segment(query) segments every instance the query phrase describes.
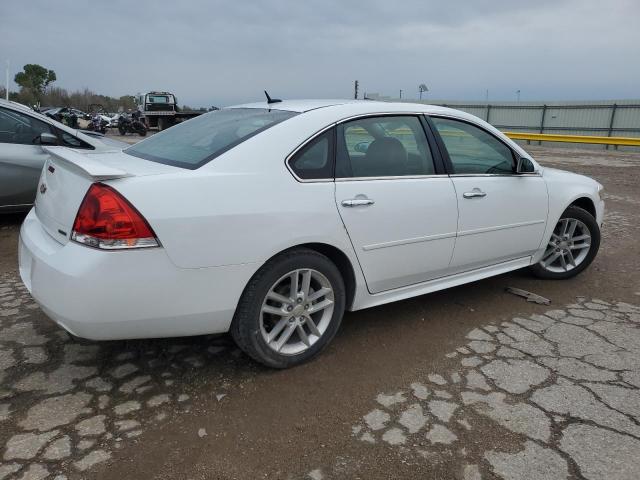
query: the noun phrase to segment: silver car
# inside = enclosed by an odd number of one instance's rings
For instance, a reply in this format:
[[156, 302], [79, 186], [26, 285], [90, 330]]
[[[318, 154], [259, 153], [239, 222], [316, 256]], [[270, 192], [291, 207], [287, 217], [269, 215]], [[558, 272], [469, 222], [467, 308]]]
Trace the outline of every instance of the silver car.
[[77, 149], [100, 152], [120, 150], [128, 145], [105, 137], [88, 135], [68, 127], [50, 118], [35, 112], [27, 107], [17, 103], [0, 100], [0, 213], [16, 212], [29, 210], [34, 201], [41, 171], [48, 155], [41, 146], [46, 145], [59, 145]]

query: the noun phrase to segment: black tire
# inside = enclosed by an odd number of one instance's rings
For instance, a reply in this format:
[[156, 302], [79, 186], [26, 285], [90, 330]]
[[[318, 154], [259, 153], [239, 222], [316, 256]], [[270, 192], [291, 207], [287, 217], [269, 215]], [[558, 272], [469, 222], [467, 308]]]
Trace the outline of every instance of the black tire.
[[[256, 361], [271, 368], [284, 369], [304, 363], [317, 355], [331, 342], [338, 330], [344, 313], [346, 298], [346, 292], [343, 279], [337, 267], [325, 256], [310, 249], [295, 249], [280, 254], [268, 261], [250, 280], [241, 297], [231, 325], [230, 332], [237, 345], [249, 356]], [[260, 331], [260, 323], [262, 303], [270, 288], [284, 275], [295, 270], [310, 268], [323, 274], [330, 282], [334, 295], [334, 310], [330, 322], [321, 337], [306, 350], [296, 355], [284, 355], [277, 352], [267, 345]]]
[[548, 279], [562, 280], [571, 278], [577, 275], [587, 268], [593, 261], [599, 249], [601, 238], [601, 234], [600, 229], [594, 217], [588, 211], [576, 206], [569, 206], [563, 213], [558, 221], [565, 219], [576, 219], [583, 223], [589, 230], [591, 237], [591, 242], [589, 251], [583, 261], [576, 267], [570, 270], [562, 272], [553, 272], [546, 269], [538, 263], [529, 267], [531, 272], [539, 278]]
[[125, 136], [126, 134], [126, 128], [123, 126], [118, 126], [118, 130], [121, 136]]
[[141, 128], [138, 129], [138, 134], [143, 137], [146, 136], [147, 132], [146, 129], [141, 127]]

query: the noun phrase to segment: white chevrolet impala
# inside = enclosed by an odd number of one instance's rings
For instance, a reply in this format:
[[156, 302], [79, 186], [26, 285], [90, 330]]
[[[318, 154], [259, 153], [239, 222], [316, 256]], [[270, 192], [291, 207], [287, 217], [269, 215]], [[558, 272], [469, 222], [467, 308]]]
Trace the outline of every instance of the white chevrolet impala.
[[20, 273], [24, 283], [47, 315], [75, 336], [98, 340], [195, 335], [230, 331], [237, 344], [255, 360], [276, 368], [294, 366], [318, 354], [336, 334], [345, 310], [358, 310], [427, 293], [525, 267], [542, 278], [566, 279], [583, 271], [598, 252], [603, 214], [602, 186], [590, 178], [538, 165], [525, 151], [492, 126], [471, 115], [451, 109], [405, 103], [311, 100], [255, 103], [211, 112], [162, 132], [120, 152], [80, 153], [61, 146], [48, 147], [51, 156], [42, 172], [36, 202], [20, 230]]

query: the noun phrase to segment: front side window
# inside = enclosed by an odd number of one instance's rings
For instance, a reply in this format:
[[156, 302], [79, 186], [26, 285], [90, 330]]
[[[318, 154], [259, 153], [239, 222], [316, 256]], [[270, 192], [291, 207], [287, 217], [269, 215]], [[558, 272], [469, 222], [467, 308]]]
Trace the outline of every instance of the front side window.
[[0, 143], [26, 144], [27, 145], [39, 144], [39, 138], [42, 133], [51, 133], [50, 126], [46, 123], [34, 118], [29, 115], [9, 109], [0, 108]]
[[333, 179], [333, 156], [334, 130], [330, 129], [312, 140], [296, 153], [289, 161], [289, 165], [295, 174], [302, 179]]
[[513, 174], [515, 170], [514, 158], [511, 149], [491, 134], [478, 127], [462, 121], [445, 118], [432, 117], [433, 122], [448, 152], [452, 165], [454, 174]]
[[419, 119], [413, 116], [383, 116], [358, 119], [340, 125], [338, 131], [336, 177], [345, 178], [431, 175], [435, 173], [433, 160], [424, 130]]
[[255, 135], [298, 114], [294, 112], [274, 110], [244, 108], [246, 109], [223, 109], [207, 113], [158, 133], [144, 141], [127, 148], [124, 152], [130, 155], [159, 163], [190, 169], [196, 169]]

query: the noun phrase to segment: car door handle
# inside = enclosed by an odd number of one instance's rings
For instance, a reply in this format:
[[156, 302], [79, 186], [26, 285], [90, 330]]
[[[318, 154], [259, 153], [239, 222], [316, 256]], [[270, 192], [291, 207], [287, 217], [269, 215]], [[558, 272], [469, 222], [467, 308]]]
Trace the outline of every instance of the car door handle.
[[375, 204], [374, 200], [366, 198], [355, 198], [353, 199], [344, 200], [340, 203], [345, 207], [368, 206]]
[[485, 197], [487, 194], [479, 189], [475, 187], [472, 191], [463, 193], [463, 197], [467, 199], [470, 199], [480, 197]]

